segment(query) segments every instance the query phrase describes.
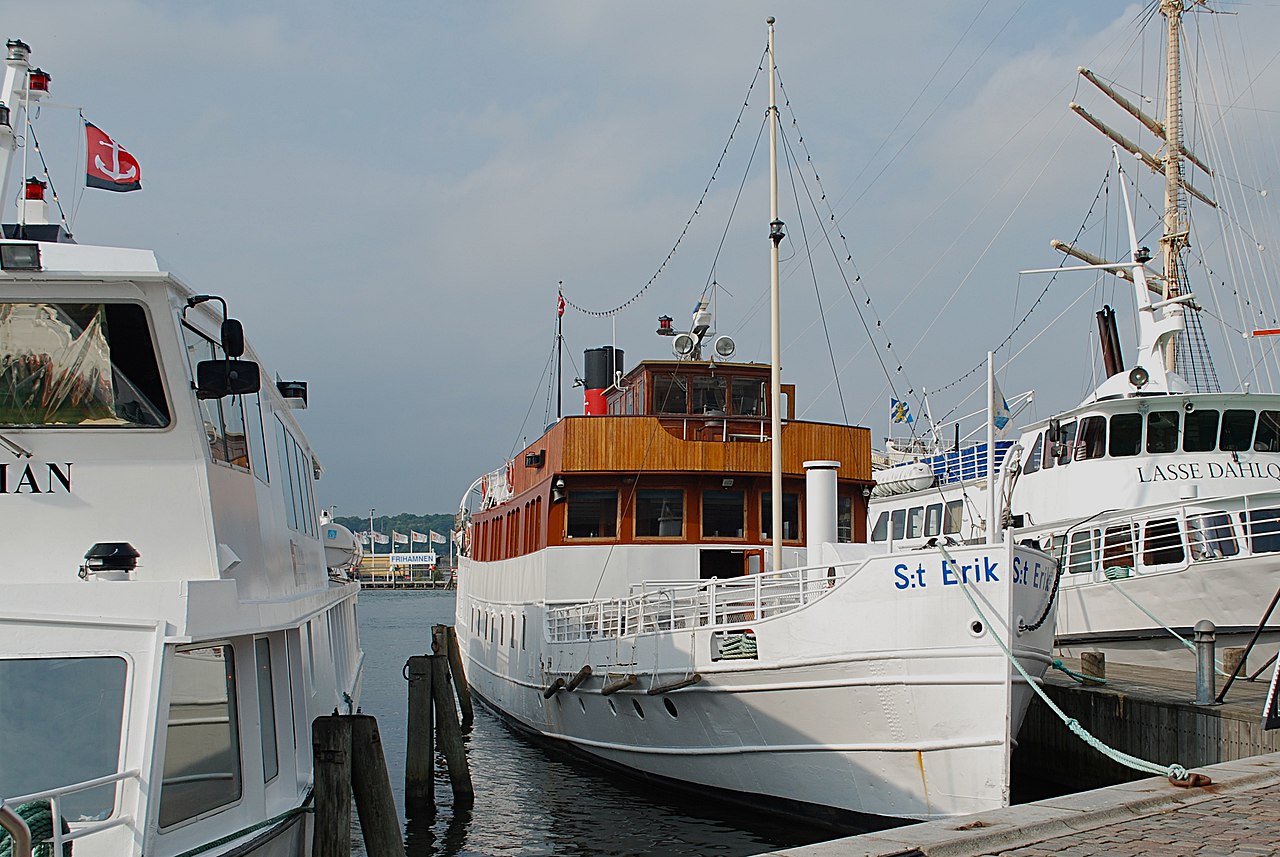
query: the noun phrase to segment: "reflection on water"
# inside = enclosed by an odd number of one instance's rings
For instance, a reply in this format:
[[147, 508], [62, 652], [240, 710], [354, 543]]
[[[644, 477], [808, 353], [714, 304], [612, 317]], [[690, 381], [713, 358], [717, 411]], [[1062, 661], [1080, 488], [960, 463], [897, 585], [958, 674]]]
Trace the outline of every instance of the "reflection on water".
[[[411, 819], [406, 826], [408, 857], [499, 855], [581, 855], [585, 857], [620, 857], [624, 855], [745, 855], [832, 838], [831, 832], [799, 823], [765, 820], [745, 811], [665, 791], [601, 771], [590, 764], [537, 746], [513, 731], [492, 712], [478, 704], [474, 728], [465, 741], [477, 798], [473, 811], [453, 813], [449, 784], [441, 758], [437, 762], [436, 796], [440, 808], [435, 818]], [[410, 655], [429, 653], [432, 624], [452, 624], [454, 601], [452, 592], [362, 592], [359, 605], [361, 643], [366, 653], [362, 701], [363, 712], [377, 716], [397, 802], [402, 808], [408, 688], [401, 670]]]

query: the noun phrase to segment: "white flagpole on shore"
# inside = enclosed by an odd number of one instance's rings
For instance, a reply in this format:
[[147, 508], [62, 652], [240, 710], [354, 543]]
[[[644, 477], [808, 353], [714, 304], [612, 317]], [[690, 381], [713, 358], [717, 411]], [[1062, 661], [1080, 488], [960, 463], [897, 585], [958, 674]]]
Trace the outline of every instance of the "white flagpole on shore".
[[997, 526], [996, 517], [998, 500], [997, 496], [997, 482], [995, 472], [995, 398], [994, 353], [988, 351], [987, 382], [988, 415], [987, 426], [988, 504], [988, 514], [986, 538], [987, 544], [992, 545], [997, 541]]

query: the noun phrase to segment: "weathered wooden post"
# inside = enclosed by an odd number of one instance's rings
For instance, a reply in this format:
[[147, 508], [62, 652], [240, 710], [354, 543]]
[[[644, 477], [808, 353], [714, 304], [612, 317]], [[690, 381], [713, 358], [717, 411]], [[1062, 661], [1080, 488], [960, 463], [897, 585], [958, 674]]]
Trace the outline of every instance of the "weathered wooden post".
[[1081, 663], [1081, 673], [1086, 677], [1105, 680], [1106, 669], [1105, 666], [1105, 653], [1096, 651], [1084, 651], [1080, 653]]
[[376, 718], [370, 715], [356, 714], [345, 718], [351, 723], [352, 749], [352, 786], [367, 857], [405, 857], [404, 840], [392, 791]]
[[350, 857], [351, 788], [352, 774], [351, 745], [351, 724], [349, 719], [335, 714], [316, 718], [312, 725], [312, 736], [314, 775], [315, 815], [312, 849], [312, 857]]
[[456, 710], [450, 686], [448, 672], [448, 655], [430, 655], [433, 664], [431, 670], [432, 691], [435, 707], [437, 740], [446, 760], [456, 808], [470, 808], [474, 803], [474, 793]]
[[408, 687], [408, 731], [405, 780], [405, 807], [408, 817], [434, 812], [434, 723], [432, 702], [432, 683], [433, 661], [428, 655], [412, 656], [407, 663]]
[[461, 713], [461, 727], [464, 732], [472, 727], [474, 720], [474, 714], [471, 696], [465, 672], [456, 630], [453, 626], [447, 626], [447, 652], [451, 671]]

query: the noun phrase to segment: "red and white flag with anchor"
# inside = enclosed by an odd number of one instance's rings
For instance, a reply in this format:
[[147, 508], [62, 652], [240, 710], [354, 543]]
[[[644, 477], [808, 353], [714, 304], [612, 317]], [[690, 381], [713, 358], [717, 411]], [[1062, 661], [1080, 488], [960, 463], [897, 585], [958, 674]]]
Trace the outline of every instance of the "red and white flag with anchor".
[[85, 120], [86, 142], [86, 186], [118, 192], [127, 192], [141, 189], [139, 164], [132, 155], [95, 125]]

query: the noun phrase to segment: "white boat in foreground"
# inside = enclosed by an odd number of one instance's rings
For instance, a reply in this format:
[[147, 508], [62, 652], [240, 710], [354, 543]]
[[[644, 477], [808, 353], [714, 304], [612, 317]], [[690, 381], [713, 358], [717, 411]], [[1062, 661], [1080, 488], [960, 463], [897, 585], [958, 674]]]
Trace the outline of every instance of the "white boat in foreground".
[[[221, 298], [196, 293], [158, 265], [151, 251], [74, 244], [59, 225], [49, 223], [40, 181], [29, 180], [16, 223], [5, 224], [0, 250], [0, 494], [5, 510], [0, 593], [0, 815], [53, 813], [56, 846], [73, 839], [75, 856], [306, 854], [311, 782], [310, 723], [318, 715], [352, 708], [359, 697], [362, 658], [354, 624], [357, 584], [327, 568], [313, 485], [322, 471], [294, 416], [306, 403], [305, 383], [270, 383]], [[27, 45], [10, 40], [0, 101], [9, 106], [0, 137], [10, 164], [26, 105], [38, 103], [48, 77], [32, 75]]]
[[[793, 388], [784, 421], [776, 344], [772, 365], [731, 363], [733, 343], [718, 337], [710, 361], [700, 357], [713, 320], [702, 302], [687, 333], [660, 319], [678, 360], [645, 362], [624, 374], [621, 351], [605, 347], [587, 352], [585, 415], [562, 418], [512, 460], [477, 480], [462, 498], [456, 627], [473, 691], [520, 728], [628, 772], [776, 812], [798, 812], [837, 824], [877, 817], [920, 819], [960, 815], [1008, 805], [1010, 748], [1033, 692], [1050, 660], [1055, 564], [1045, 553], [1006, 541], [894, 553], [859, 543], [871, 480], [869, 433], [863, 427], [795, 421]], [[774, 287], [783, 225], [774, 210], [771, 225]]]

